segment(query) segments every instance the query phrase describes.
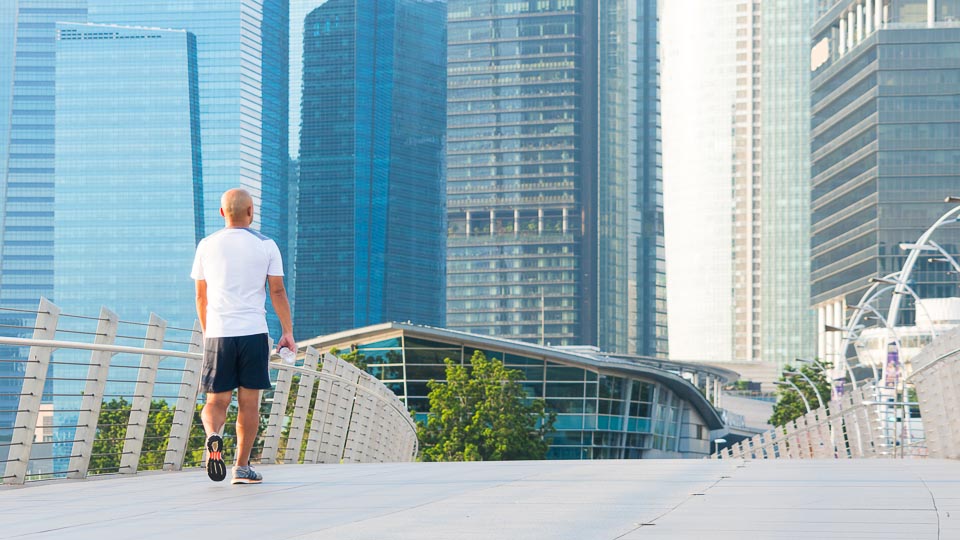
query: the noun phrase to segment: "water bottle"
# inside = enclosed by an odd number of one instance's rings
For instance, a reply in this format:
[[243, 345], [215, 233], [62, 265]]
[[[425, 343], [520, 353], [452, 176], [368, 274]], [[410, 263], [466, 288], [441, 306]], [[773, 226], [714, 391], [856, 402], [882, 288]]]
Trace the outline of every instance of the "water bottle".
[[283, 347], [278, 350], [279, 357], [280, 356], [283, 363], [291, 366], [295, 364], [296, 358], [296, 353], [288, 348], [287, 347]]

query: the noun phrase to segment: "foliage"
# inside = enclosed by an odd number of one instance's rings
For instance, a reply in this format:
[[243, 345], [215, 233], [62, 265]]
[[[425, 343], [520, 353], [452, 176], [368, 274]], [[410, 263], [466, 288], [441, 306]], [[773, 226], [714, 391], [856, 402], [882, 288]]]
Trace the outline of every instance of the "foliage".
[[[115, 472], [119, 470], [132, 405], [121, 397], [102, 404], [98, 424], [88, 471], [94, 474]], [[162, 469], [174, 412], [164, 400], [152, 400], [148, 417], [148, 423], [145, 433], [138, 470]]]
[[[831, 395], [831, 386], [822, 369], [809, 365], [804, 365], [797, 367], [785, 366], [784, 371], [779, 380], [784, 381], [788, 380], [801, 390], [812, 408], [820, 407], [817, 397], [817, 392], [824, 403], [829, 402]], [[778, 400], [773, 408], [773, 413], [768, 422], [776, 426], [782, 426], [806, 414], [807, 410], [800, 396], [794, 388], [788, 385], [777, 387]], [[787, 376], [785, 372], [799, 372], [807, 376], [816, 385], [816, 392], [804, 378], [798, 375]]]
[[549, 446], [544, 437], [554, 430], [555, 414], [545, 412], [545, 402], [541, 399], [530, 400], [519, 381], [524, 377], [521, 371], [506, 369], [500, 360], [487, 360], [483, 352], [475, 351], [469, 368], [455, 364], [450, 358], [446, 359], [446, 382], [428, 381], [430, 412], [426, 423], [418, 423], [418, 434], [423, 446], [422, 461], [472, 461], [544, 459]]
[[350, 350], [348, 351], [341, 351], [335, 347], [330, 350], [330, 353], [353, 365], [359, 369], [365, 371], [367, 367], [366, 356], [361, 353], [356, 345], [351, 345]]

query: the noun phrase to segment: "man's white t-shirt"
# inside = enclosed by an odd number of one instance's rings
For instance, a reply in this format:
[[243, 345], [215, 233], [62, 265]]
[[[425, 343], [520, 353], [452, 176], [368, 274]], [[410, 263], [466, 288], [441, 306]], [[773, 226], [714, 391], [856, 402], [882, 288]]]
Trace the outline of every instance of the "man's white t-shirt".
[[242, 336], [268, 333], [265, 310], [267, 276], [283, 276], [281, 255], [275, 241], [249, 228], [225, 228], [205, 238], [198, 244], [191, 275], [193, 280], [205, 280], [207, 285], [207, 304], [205, 337], [223, 337]]

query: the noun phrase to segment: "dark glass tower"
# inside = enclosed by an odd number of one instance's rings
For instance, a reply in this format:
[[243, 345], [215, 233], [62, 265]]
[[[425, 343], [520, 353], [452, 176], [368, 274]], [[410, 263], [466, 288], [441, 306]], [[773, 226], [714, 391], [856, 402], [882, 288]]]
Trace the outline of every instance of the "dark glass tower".
[[558, 345], [586, 344], [621, 353], [664, 355], [667, 351], [660, 142], [659, 75], [656, 2], [573, 0], [503, 2], [496, 0], [452, 0], [449, 4], [448, 89], [448, 327], [466, 331]]
[[331, 0], [309, 14], [305, 22], [297, 257], [297, 308], [294, 325], [300, 337], [313, 336], [391, 320], [437, 325], [444, 325], [444, 185], [443, 144], [445, 133], [445, 3], [421, 0], [387, 0], [372, 4], [355, 0]]
[[[814, 25], [812, 48], [812, 183], [812, 303], [819, 308], [821, 320], [837, 325], [842, 304], [855, 305], [868, 285], [868, 278], [898, 271], [908, 254], [899, 244], [913, 242], [949, 208], [943, 199], [960, 193], [960, 58], [960, 31], [955, 22], [960, 15], [960, 3], [940, 1], [929, 11], [927, 2], [880, 0], [867, 4], [850, 1], [835, 2]], [[920, 297], [957, 296], [956, 280], [934, 253], [920, 259], [913, 272], [914, 288]], [[960, 252], [954, 227], [946, 227], [933, 238], [955, 257]], [[898, 325], [913, 323], [912, 300], [908, 297]]]

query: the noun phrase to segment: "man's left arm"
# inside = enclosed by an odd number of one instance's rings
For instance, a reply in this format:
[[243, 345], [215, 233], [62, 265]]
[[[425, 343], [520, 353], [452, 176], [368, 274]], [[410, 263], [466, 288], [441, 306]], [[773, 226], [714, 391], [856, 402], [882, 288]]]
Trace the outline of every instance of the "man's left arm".
[[282, 335], [277, 344], [277, 350], [285, 346], [294, 352], [297, 348], [293, 335], [292, 320], [289, 302], [283, 280], [283, 276], [268, 275], [267, 278], [269, 289], [271, 302], [281, 324], [282, 330]]

